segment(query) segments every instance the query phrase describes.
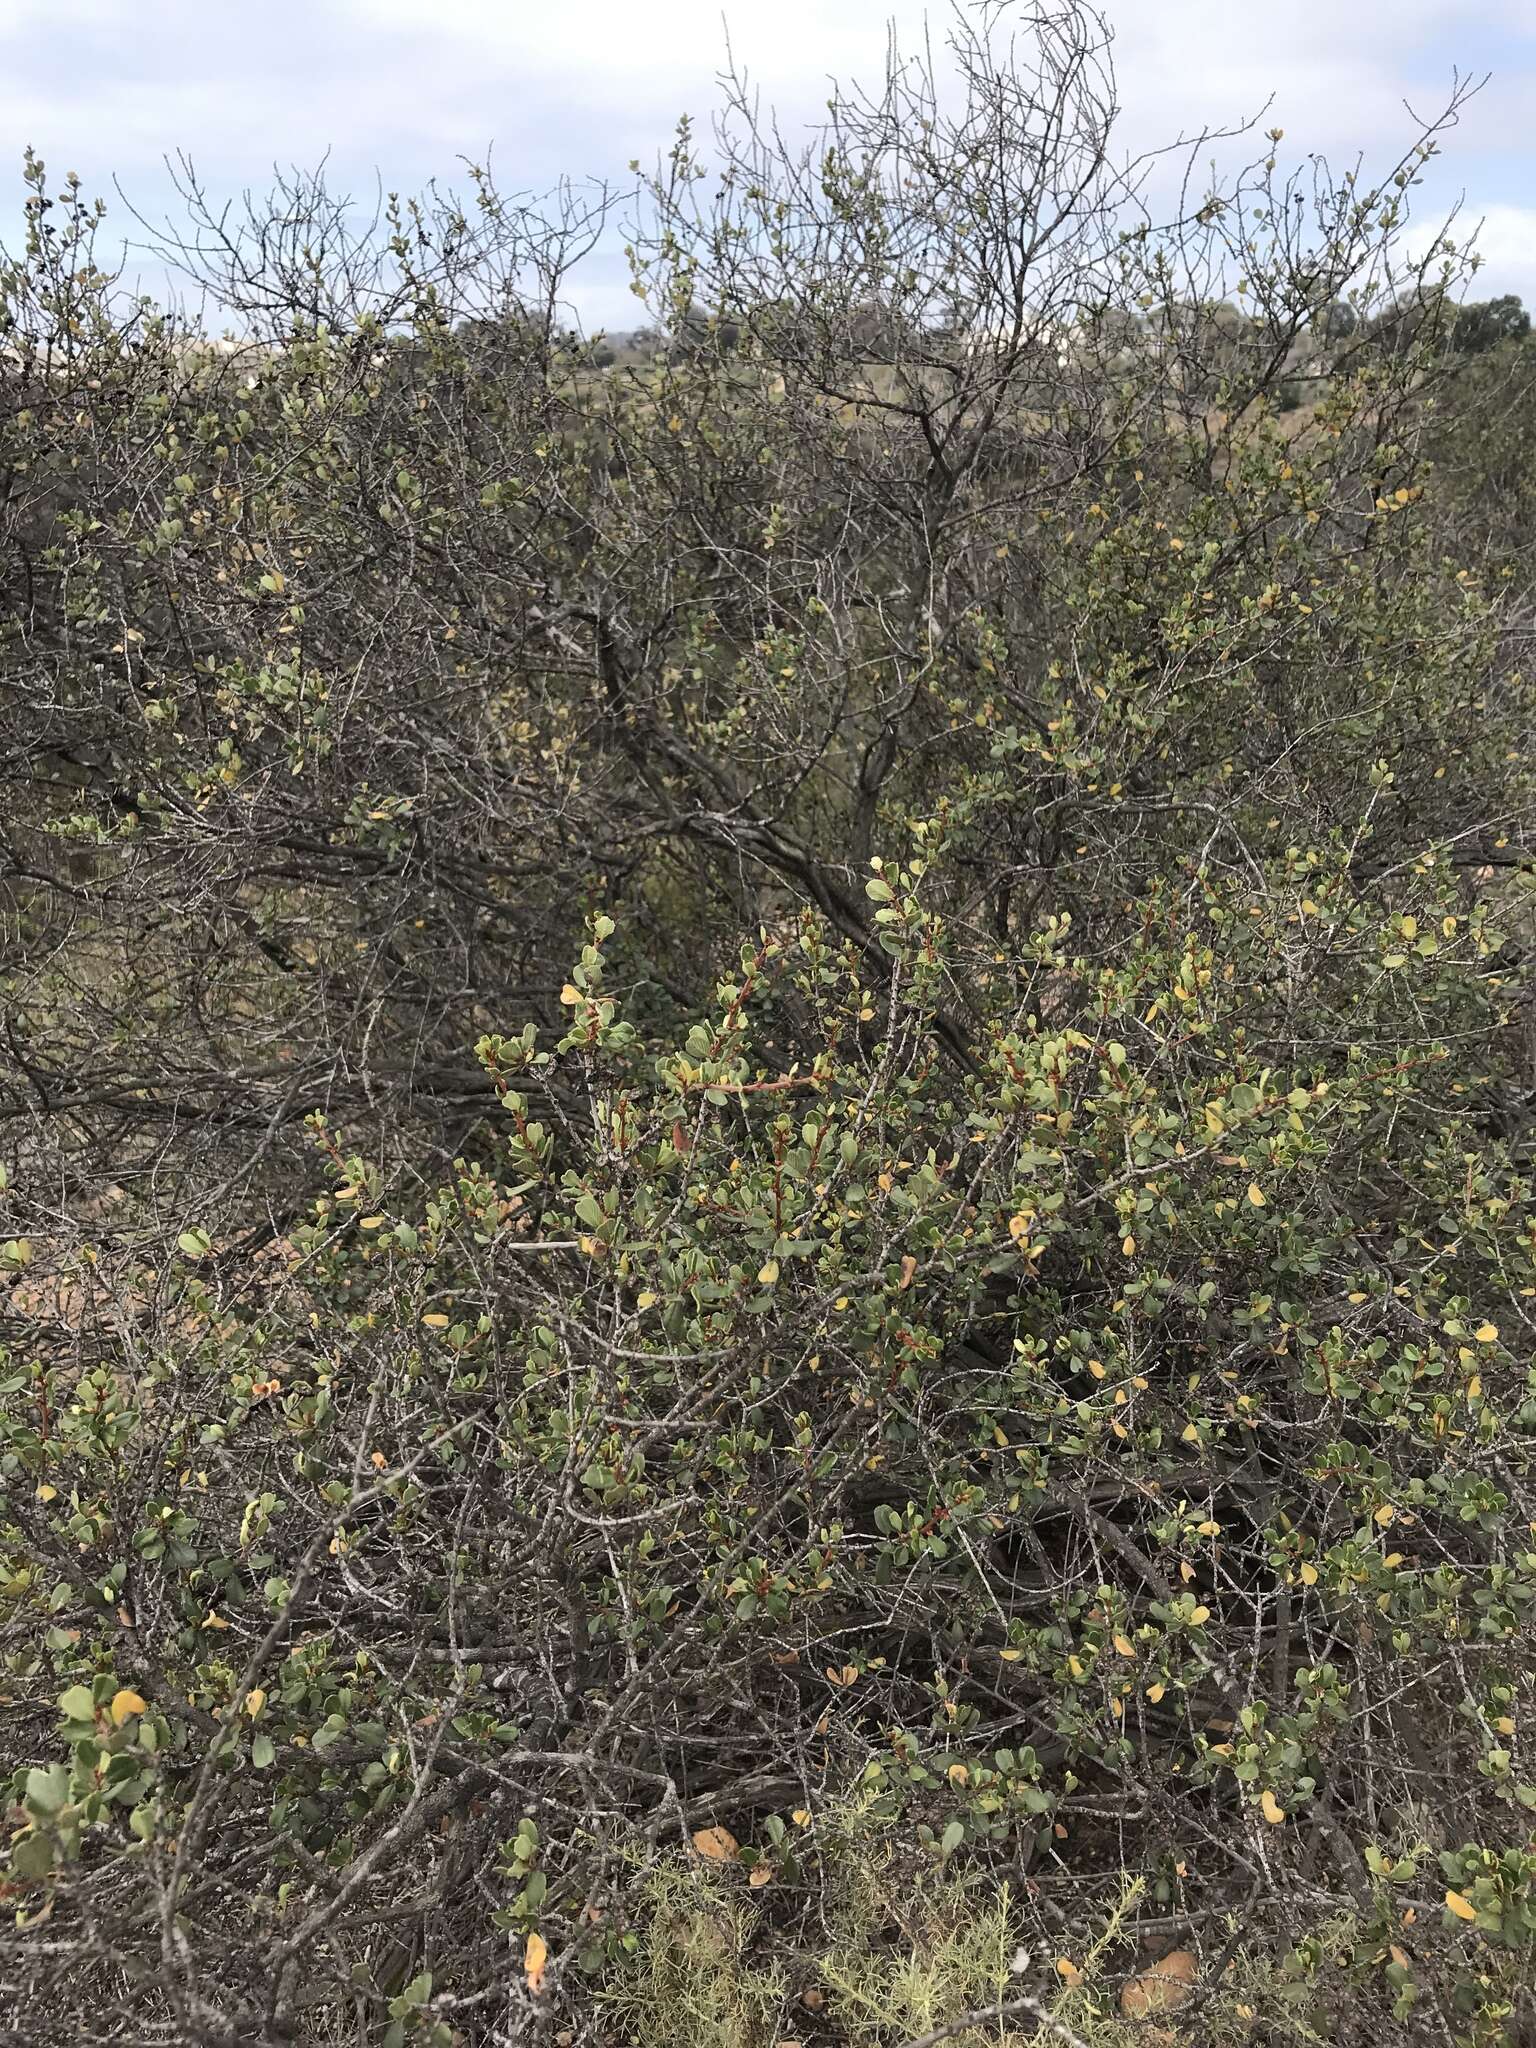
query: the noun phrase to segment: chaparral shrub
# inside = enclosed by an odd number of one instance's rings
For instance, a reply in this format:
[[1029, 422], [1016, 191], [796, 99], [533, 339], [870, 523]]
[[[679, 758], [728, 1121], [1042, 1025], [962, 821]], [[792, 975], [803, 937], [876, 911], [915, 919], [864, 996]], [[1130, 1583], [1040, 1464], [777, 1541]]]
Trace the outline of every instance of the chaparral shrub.
[[1115, 168], [1112, 77], [1094, 21], [1066, 6], [1017, 47], [962, 22], [954, 90], [901, 66], [799, 156], [732, 101], [709, 164], [684, 129], [629, 236], [636, 285], [664, 339], [609, 362], [560, 324], [565, 274], [601, 217], [475, 193], [394, 204], [371, 238], [314, 182], [234, 226], [193, 188], [176, 258], [214, 294], [234, 341], [116, 293], [87, 201], [31, 164], [28, 241], [4, 269], [0, 673], [3, 905], [0, 1629], [9, 1786], [0, 1964], [14, 2042], [495, 2044], [1523, 2040], [1536, 1952], [1536, 1216], [1531, 1203], [1531, 712], [1521, 536], [1470, 482], [1465, 438], [1528, 345], [1457, 351], [1455, 249], [1404, 266], [1405, 207], [1436, 130], [1379, 179], [1281, 172], [1277, 131], [1249, 170], [1171, 198], [1159, 162]]

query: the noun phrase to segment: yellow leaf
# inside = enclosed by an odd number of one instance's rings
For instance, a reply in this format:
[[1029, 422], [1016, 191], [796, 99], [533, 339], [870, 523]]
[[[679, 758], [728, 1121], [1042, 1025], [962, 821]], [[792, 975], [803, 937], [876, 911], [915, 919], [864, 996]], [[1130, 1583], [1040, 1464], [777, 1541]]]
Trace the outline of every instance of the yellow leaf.
[[57, 1489], [46, 1481], [36, 1487], [36, 1498], [45, 1503], [51, 1501], [57, 1497]]
[[1266, 1197], [1261, 1187], [1255, 1182], [1250, 1184], [1247, 1191], [1248, 1199], [1253, 1206], [1260, 1208], [1266, 1206]]
[[245, 1704], [247, 1713], [253, 1718], [259, 1715], [264, 1707], [267, 1695], [264, 1689], [258, 1687], [251, 1690], [247, 1695]]
[[1135, 1236], [1127, 1233], [1122, 1242], [1122, 1253], [1128, 1258], [1134, 1256], [1136, 1249], [1136, 1241]]
[[1475, 1921], [1477, 1914], [1476, 1908], [1460, 1893], [1454, 1890], [1448, 1890], [1445, 1894], [1445, 1905], [1454, 1916], [1463, 1921]]
[[1197, 1533], [1203, 1536], [1212, 1537], [1219, 1535], [1221, 1526], [1218, 1522], [1208, 1519], [1197, 1525]]
[[739, 1853], [739, 1845], [733, 1834], [722, 1826], [713, 1826], [699, 1830], [692, 1835], [692, 1847], [705, 1860], [726, 1862], [736, 1860]]
[[776, 1282], [780, 1274], [779, 1261], [770, 1258], [760, 1268], [757, 1275], [758, 1282], [764, 1286], [771, 1286]]
[[1285, 1810], [1281, 1807], [1272, 1790], [1266, 1787], [1261, 1796], [1261, 1810], [1266, 1821], [1272, 1825], [1279, 1825], [1286, 1819]]
[[1001, 1660], [1009, 1662], [1019, 1661], [1023, 1655], [1022, 1649], [1014, 1648], [1004, 1648], [999, 1653]]
[[955, 1763], [947, 1768], [946, 1776], [950, 1782], [962, 1786], [967, 1785], [969, 1780], [969, 1769], [964, 1763]]
[[547, 1943], [541, 1934], [535, 1932], [530, 1934], [525, 1945], [524, 1958], [524, 1975], [528, 1990], [537, 1997], [541, 1989], [548, 1956]]
[[373, 1230], [382, 1226], [386, 1219], [382, 1214], [376, 1214], [360, 1219], [360, 1227], [365, 1230]]
[[562, 987], [559, 998], [562, 1004], [569, 1005], [574, 1005], [582, 1001], [582, 993], [572, 983], [566, 982]]
[[[1175, 1950], [1167, 1954], [1145, 1971], [1128, 1981], [1122, 1989], [1119, 2009], [1127, 2019], [1140, 2020], [1170, 2012], [1191, 1996], [1198, 1980], [1198, 1966], [1193, 1953], [1187, 1950]], [[1152, 2030], [1145, 2038], [1170, 2041], [1175, 2037], [1165, 2030]]]
[[1485, 1344], [1491, 1344], [1497, 1341], [1499, 1333], [1497, 1326], [1491, 1322], [1485, 1320], [1474, 1333], [1477, 1342]]
[[1389, 1504], [1384, 1504], [1376, 1509], [1374, 1513], [1374, 1520], [1377, 1525], [1383, 1527], [1389, 1526], [1395, 1518], [1395, 1509]]
[[1466, 1396], [1469, 1401], [1474, 1401], [1481, 1397], [1481, 1379], [1479, 1374], [1474, 1373], [1468, 1381], [1466, 1389]]
[[1202, 1626], [1210, 1617], [1211, 1611], [1207, 1605], [1201, 1604], [1193, 1608], [1189, 1617], [1192, 1626]]
[[1075, 1985], [1081, 1981], [1082, 1973], [1076, 1964], [1066, 1957], [1060, 1957], [1056, 1963], [1056, 1970], [1066, 1984]]
[[899, 1290], [904, 1291], [910, 1284], [916, 1270], [917, 1262], [914, 1256], [908, 1255], [903, 1257], [900, 1263], [901, 1277]]
[[804, 1827], [809, 1824], [811, 1817], [810, 1811], [806, 1809], [797, 1809], [792, 1811], [791, 1817], [795, 1825]]
[[210, 1610], [202, 1626], [216, 1630], [227, 1630], [231, 1625], [227, 1619]]
[[1123, 1634], [1117, 1633], [1113, 1638], [1113, 1646], [1118, 1654], [1123, 1658], [1134, 1659], [1137, 1654], [1136, 1650], [1130, 1639]]
[[1166, 1686], [1161, 1682], [1157, 1682], [1147, 1688], [1147, 1699], [1154, 1704], [1159, 1703], [1166, 1694]]
[[1299, 1575], [1303, 1584], [1310, 1587], [1316, 1585], [1320, 1579], [1316, 1566], [1309, 1562], [1305, 1562], [1301, 1565]]
[[748, 1877], [749, 1886], [755, 1889], [764, 1887], [771, 1882], [775, 1874], [774, 1867], [769, 1863], [761, 1861], [753, 1865]]
[[422, 1321], [424, 1326], [435, 1330], [448, 1328], [450, 1319], [446, 1314], [438, 1313], [433, 1313], [423, 1316]]
[[146, 1713], [146, 1703], [138, 1693], [128, 1688], [117, 1690], [110, 1703], [109, 1712], [114, 1727], [120, 1727], [129, 1717]]

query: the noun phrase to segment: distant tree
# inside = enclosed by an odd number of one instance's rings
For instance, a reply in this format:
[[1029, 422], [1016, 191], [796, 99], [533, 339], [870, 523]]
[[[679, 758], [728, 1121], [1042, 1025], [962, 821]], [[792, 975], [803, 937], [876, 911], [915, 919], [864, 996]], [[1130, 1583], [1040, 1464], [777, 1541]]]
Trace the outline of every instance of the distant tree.
[[1368, 316], [1363, 325], [1363, 333], [1379, 349], [1394, 353], [1412, 344], [1422, 327], [1423, 305], [1412, 293], [1394, 299]]
[[1456, 312], [1451, 329], [1451, 346], [1461, 354], [1469, 355], [1482, 353], [1506, 341], [1522, 339], [1531, 332], [1531, 318], [1517, 295], [1507, 294], [1489, 301], [1462, 305]]
[[731, 352], [736, 348], [740, 335], [740, 324], [736, 319], [695, 303], [689, 303], [685, 310], [671, 325], [669, 332], [669, 348], [673, 362], [685, 363], [710, 354]]
[[1345, 340], [1355, 334], [1359, 326], [1359, 314], [1357, 308], [1345, 299], [1334, 299], [1321, 309], [1315, 318], [1313, 325], [1320, 338], [1329, 342]]

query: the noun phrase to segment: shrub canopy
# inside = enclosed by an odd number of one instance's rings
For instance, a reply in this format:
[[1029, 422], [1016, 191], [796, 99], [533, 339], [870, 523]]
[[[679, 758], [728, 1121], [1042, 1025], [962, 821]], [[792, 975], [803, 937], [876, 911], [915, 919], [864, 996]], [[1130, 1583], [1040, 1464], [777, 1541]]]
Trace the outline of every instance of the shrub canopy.
[[[1530, 338], [1512, 316], [1468, 324], [1452, 247], [1405, 264], [1406, 195], [1436, 148], [1431, 128], [1378, 181], [1280, 170], [1278, 130], [1251, 168], [1160, 211], [1161, 161], [1117, 169], [1108, 53], [1090, 16], [1066, 6], [1016, 49], [960, 26], [958, 101], [902, 65], [798, 155], [730, 99], [709, 170], [686, 129], [644, 191], [631, 262], [659, 342], [611, 361], [560, 325], [563, 285], [602, 208], [428, 195], [363, 233], [314, 180], [233, 225], [189, 186], [183, 262], [238, 340], [121, 296], [94, 257], [98, 213], [31, 163], [28, 242], [4, 268], [0, 667], [2, 1216], [0, 1612], [12, 1760], [3, 1973], [16, 2041], [431, 2044], [668, 2038], [654, 1990], [730, 1949], [720, 2040], [896, 2041], [915, 2012], [945, 2027], [987, 1986], [997, 2038], [1139, 2039], [1119, 1989], [1170, 1946], [1198, 1957], [1187, 2038], [1316, 2039], [1515, 2040], [1536, 1942], [1536, 1428], [1528, 535], [1470, 449], [1495, 424], [1512, 491], [1532, 432]], [[853, 1869], [877, 1960], [932, 1927], [929, 1976], [869, 1994], [837, 1917]], [[964, 1898], [1001, 1945], [992, 1978], [962, 1939]]]

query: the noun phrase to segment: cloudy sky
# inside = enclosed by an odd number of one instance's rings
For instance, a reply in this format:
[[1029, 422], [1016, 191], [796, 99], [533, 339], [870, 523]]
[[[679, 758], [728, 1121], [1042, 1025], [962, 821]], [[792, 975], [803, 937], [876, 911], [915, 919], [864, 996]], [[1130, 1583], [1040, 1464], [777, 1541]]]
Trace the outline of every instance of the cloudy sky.
[[[891, 22], [904, 45], [916, 42], [926, 17], [941, 34], [947, 10], [910, 0], [725, 0], [533, 0], [267, 0], [259, 9], [218, 0], [0, 0], [0, 137], [8, 157], [8, 189], [0, 194], [0, 240], [15, 236], [21, 150], [30, 143], [55, 173], [73, 170], [110, 199], [113, 178], [147, 215], [162, 213], [171, 194], [162, 160], [182, 149], [214, 193], [265, 183], [274, 163], [312, 165], [329, 149], [333, 183], [361, 195], [459, 176], [459, 159], [493, 153], [504, 187], [543, 187], [562, 174], [623, 179], [629, 158], [653, 159], [682, 111], [707, 120], [727, 46], [790, 128], [816, 116], [831, 77], [876, 80]], [[1132, 150], [1260, 111], [1287, 131], [1283, 150], [1383, 163], [1411, 133], [1411, 117], [1443, 106], [1455, 73], [1492, 76], [1448, 142], [1428, 198], [1446, 208], [1463, 196], [1488, 260], [1478, 293], [1514, 289], [1536, 306], [1536, 0], [1146, 0], [1108, 0], [1122, 105], [1121, 146]], [[593, 270], [580, 295], [587, 321], [632, 326], [639, 309], [624, 295], [616, 254]]]

